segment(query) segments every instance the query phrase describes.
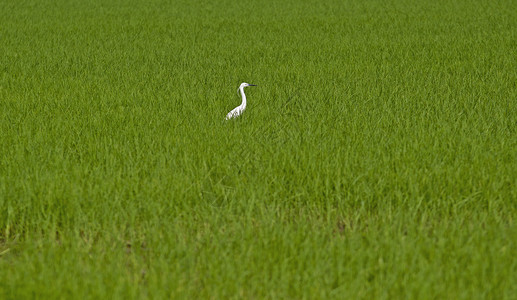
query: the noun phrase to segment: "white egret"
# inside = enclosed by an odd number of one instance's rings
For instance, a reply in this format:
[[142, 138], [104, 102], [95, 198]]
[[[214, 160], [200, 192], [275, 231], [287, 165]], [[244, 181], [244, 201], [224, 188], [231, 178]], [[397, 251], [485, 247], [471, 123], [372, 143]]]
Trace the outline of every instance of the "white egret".
[[255, 85], [246, 83], [242, 83], [239, 88], [240, 92], [242, 96], [242, 103], [227, 114], [226, 119], [227, 120], [237, 117], [242, 114], [246, 107], [246, 96], [244, 92], [244, 87], [253, 86], [257, 86]]

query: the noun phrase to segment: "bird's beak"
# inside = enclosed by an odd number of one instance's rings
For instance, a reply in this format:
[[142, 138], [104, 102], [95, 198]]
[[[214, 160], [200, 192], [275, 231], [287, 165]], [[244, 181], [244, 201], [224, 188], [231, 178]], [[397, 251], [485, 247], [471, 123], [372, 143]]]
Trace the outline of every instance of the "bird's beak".
[[258, 85], [250, 84], [248, 85], [251, 86], [256, 86]]

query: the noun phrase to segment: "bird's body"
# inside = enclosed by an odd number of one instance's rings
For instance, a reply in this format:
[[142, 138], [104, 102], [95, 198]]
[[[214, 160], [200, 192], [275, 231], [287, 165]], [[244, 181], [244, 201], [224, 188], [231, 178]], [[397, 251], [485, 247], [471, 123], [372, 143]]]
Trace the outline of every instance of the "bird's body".
[[244, 92], [244, 87], [251, 86], [257, 86], [255, 85], [246, 83], [242, 83], [239, 88], [242, 98], [242, 102], [241, 105], [238, 106], [232, 110], [227, 114], [226, 119], [227, 120], [240, 116], [242, 113], [246, 108], [246, 103], [247, 105], [246, 99], [247, 101], [246, 96]]
[[244, 103], [235, 108], [227, 114], [226, 119], [227, 120], [240, 116], [245, 109], [246, 107], [246, 103]]

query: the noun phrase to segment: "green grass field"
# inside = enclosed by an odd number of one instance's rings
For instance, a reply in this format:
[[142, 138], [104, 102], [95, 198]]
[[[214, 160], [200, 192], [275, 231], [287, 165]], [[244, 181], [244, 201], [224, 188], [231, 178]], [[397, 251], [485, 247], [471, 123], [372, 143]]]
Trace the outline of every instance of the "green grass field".
[[[0, 298], [123, 299], [142, 298], [183, 299], [213, 298], [276, 299], [517, 299], [517, 2], [511, 0], [395, 1], [310, 0], [200, 1], [0, 0]], [[241, 102], [236, 89], [242, 81], [259, 85], [247, 90], [248, 108], [240, 118], [225, 123], [225, 114]]]

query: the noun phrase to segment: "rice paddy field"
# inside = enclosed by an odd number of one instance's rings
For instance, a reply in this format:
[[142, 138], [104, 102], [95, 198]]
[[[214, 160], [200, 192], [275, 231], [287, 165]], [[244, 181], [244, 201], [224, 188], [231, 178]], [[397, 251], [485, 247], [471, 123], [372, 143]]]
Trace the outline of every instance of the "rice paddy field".
[[[421, 0], [159, 1], [0, 0], [0, 299], [517, 299], [517, 1]], [[241, 81], [259, 85], [247, 88], [248, 108], [240, 118], [224, 122], [225, 114], [241, 102], [237, 89]]]

